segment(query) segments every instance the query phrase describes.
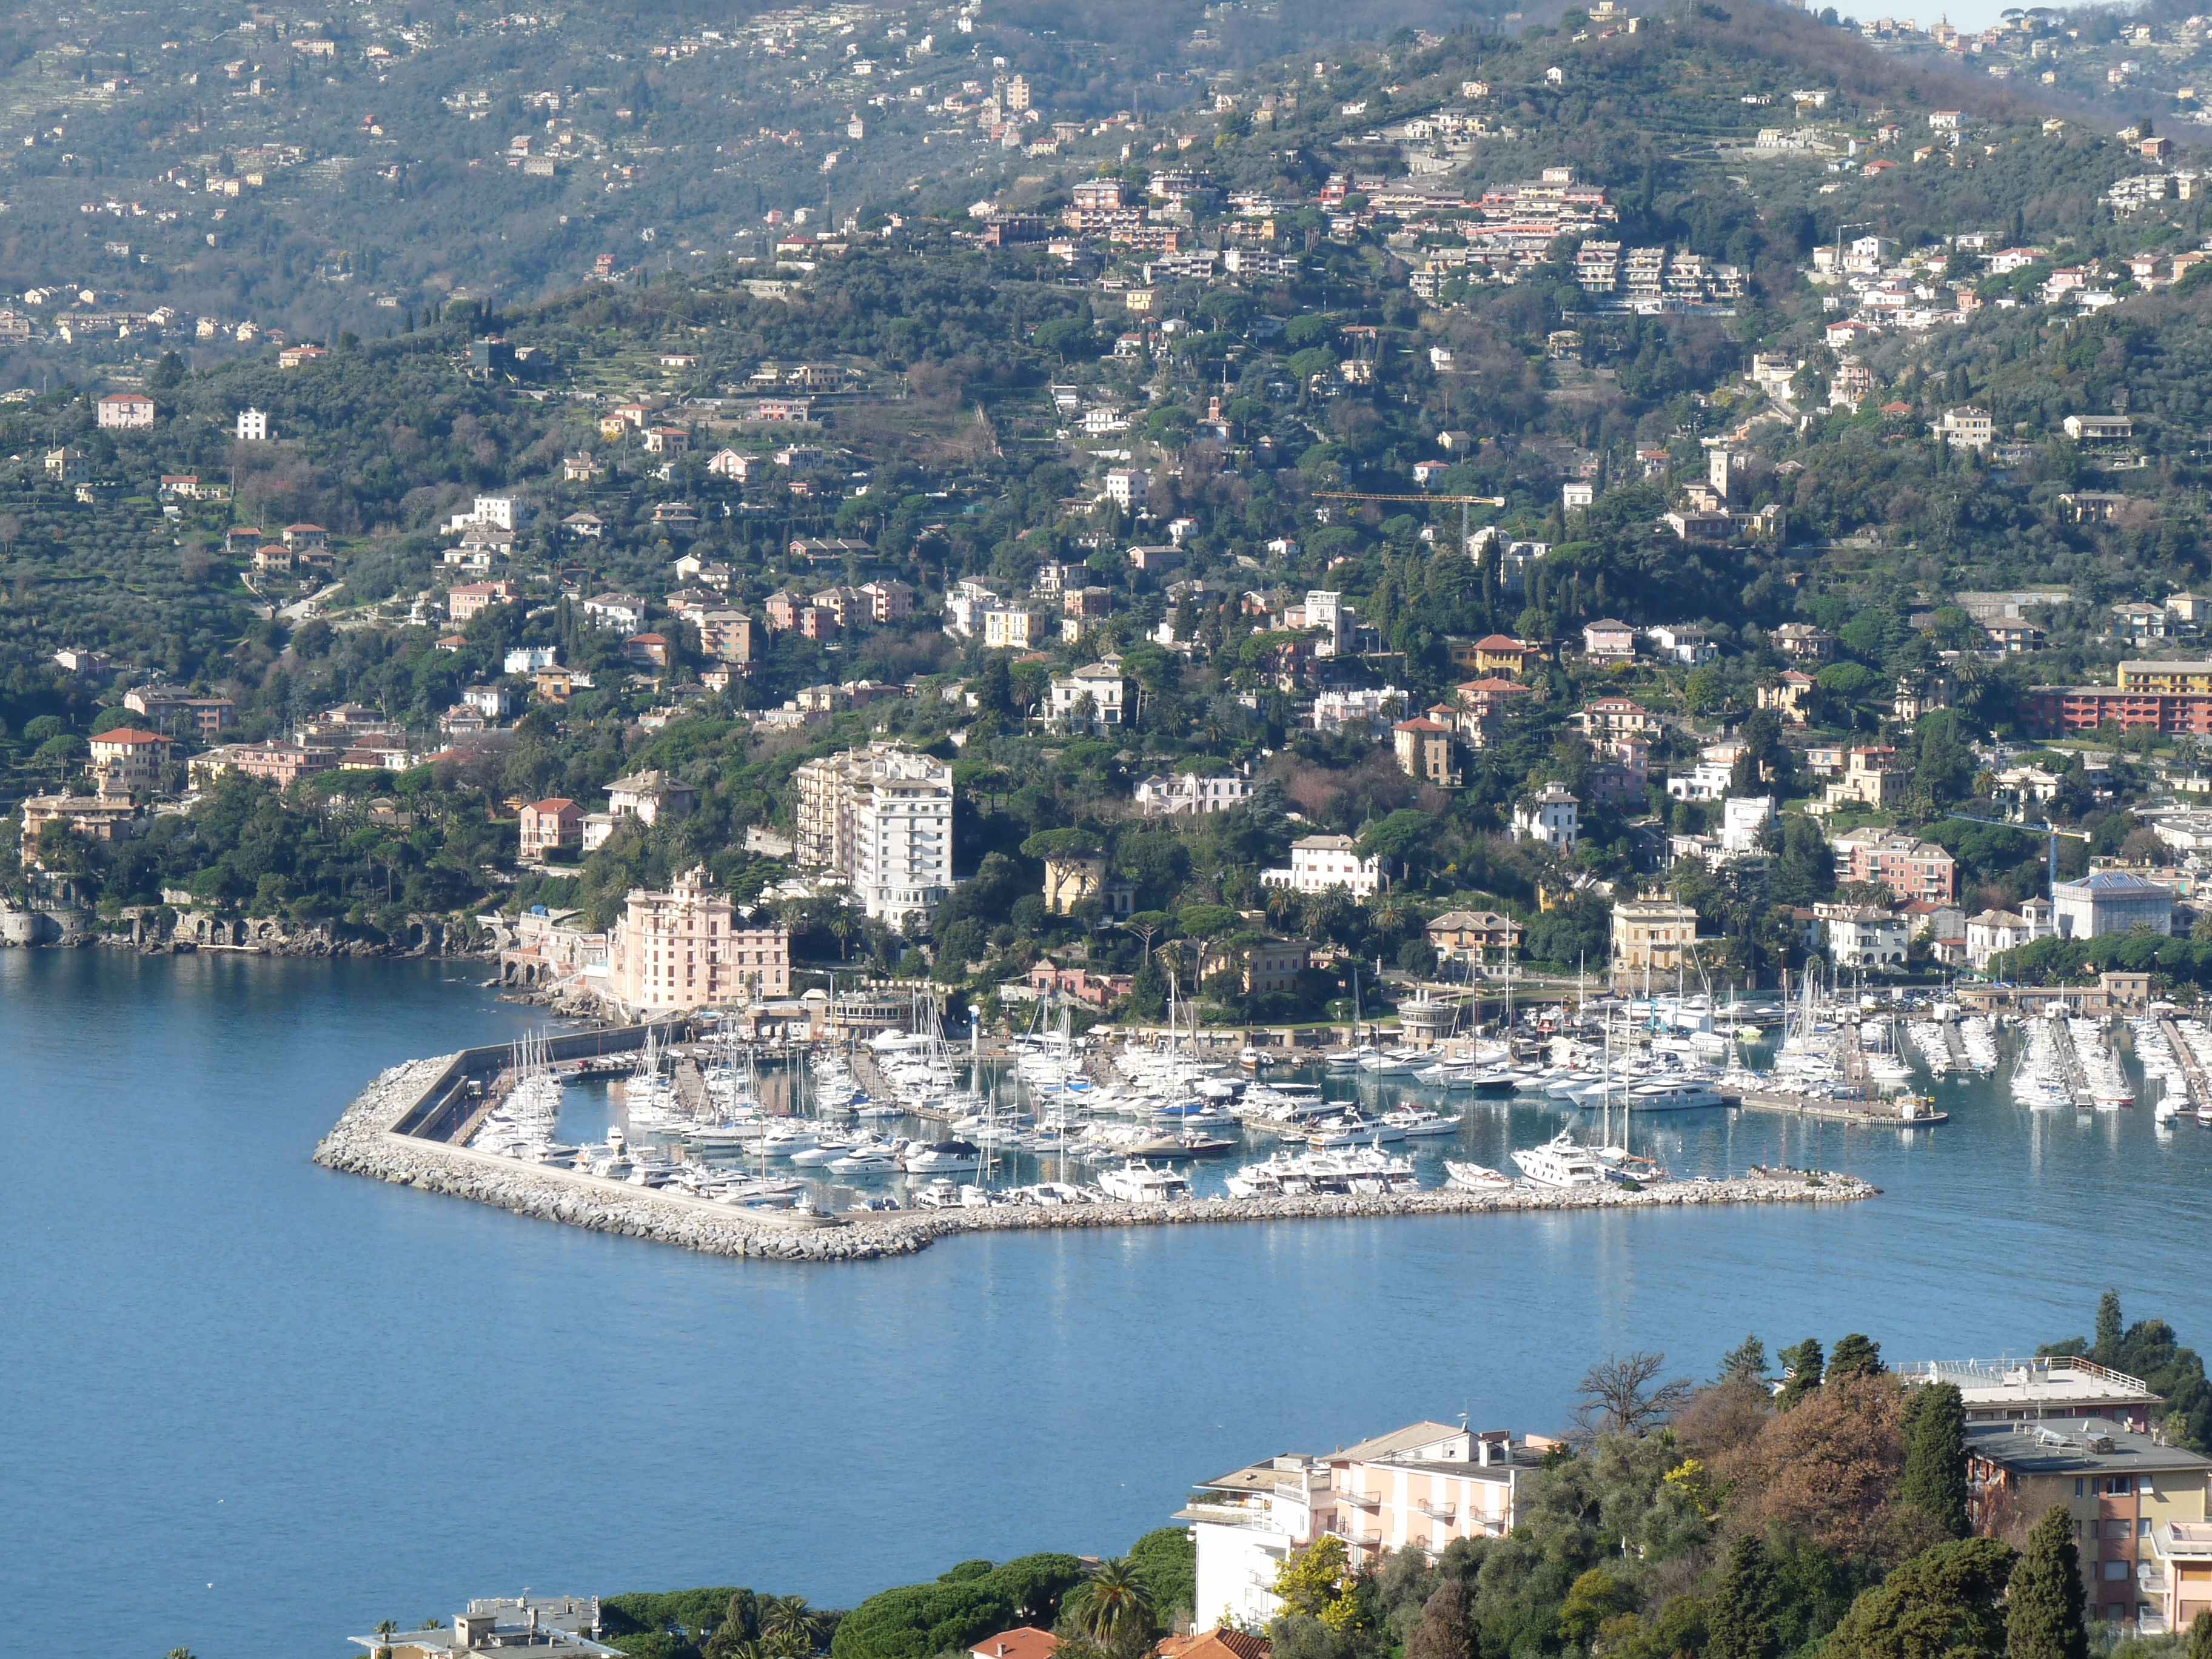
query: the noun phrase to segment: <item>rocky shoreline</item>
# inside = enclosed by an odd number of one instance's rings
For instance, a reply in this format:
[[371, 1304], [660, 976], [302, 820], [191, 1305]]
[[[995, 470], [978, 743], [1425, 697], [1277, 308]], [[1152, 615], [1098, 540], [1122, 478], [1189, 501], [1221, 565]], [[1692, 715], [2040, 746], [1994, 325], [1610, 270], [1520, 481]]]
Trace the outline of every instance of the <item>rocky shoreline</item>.
[[794, 1261], [855, 1261], [914, 1254], [939, 1238], [961, 1233], [1607, 1209], [1680, 1208], [1740, 1204], [1854, 1202], [1876, 1195], [1879, 1189], [1853, 1176], [1770, 1173], [1723, 1181], [1668, 1182], [1637, 1191], [1616, 1188], [1584, 1193], [1520, 1187], [1492, 1194], [1443, 1190], [1390, 1196], [1199, 1200], [1162, 1206], [1108, 1202], [1062, 1207], [1003, 1206], [987, 1209], [899, 1212], [822, 1222], [732, 1209], [708, 1200], [648, 1190], [574, 1171], [525, 1166], [499, 1157], [397, 1133], [392, 1129], [446, 1070], [451, 1056], [416, 1061], [384, 1073], [349, 1105], [313, 1154], [320, 1166], [491, 1205], [516, 1213], [724, 1256]]

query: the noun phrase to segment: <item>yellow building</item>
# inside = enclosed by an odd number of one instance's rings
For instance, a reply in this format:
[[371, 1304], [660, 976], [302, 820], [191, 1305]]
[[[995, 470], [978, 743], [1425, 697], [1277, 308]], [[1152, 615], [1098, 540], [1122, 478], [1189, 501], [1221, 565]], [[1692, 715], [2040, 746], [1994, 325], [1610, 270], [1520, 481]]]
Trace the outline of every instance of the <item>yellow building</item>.
[[2117, 684], [2119, 690], [2150, 693], [2212, 693], [2212, 660], [2143, 659], [2120, 662]]
[[1698, 915], [1693, 908], [1665, 898], [1622, 901], [1613, 907], [1611, 926], [1612, 966], [1615, 975], [1644, 973], [1670, 974], [1686, 963], [1687, 953], [1697, 937]]
[[2160, 1443], [2110, 1419], [2093, 1416], [2032, 1422], [1969, 1424], [1966, 1437], [1971, 1504], [1977, 1530], [1996, 1536], [2022, 1534], [2053, 1507], [2063, 1507], [2072, 1521], [2091, 1618], [2151, 1633], [2181, 1629], [2212, 1603], [2212, 1525], [2207, 1525], [2207, 1481], [2212, 1481], [2212, 1459]]

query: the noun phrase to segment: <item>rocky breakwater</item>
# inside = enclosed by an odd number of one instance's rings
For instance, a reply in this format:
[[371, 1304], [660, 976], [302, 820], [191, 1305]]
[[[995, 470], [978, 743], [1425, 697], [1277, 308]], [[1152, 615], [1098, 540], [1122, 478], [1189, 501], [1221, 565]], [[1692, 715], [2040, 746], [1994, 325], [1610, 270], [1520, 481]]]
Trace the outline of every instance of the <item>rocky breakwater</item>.
[[325, 1167], [484, 1203], [528, 1216], [721, 1255], [793, 1261], [850, 1261], [909, 1255], [948, 1235], [999, 1231], [1515, 1213], [1595, 1209], [1646, 1210], [1741, 1204], [1852, 1202], [1876, 1195], [1878, 1189], [1856, 1177], [1827, 1173], [1764, 1171], [1730, 1180], [1668, 1182], [1645, 1187], [1565, 1190], [1522, 1186], [1490, 1194], [1444, 1190], [1371, 1197], [1214, 1198], [1149, 1206], [1110, 1202], [1054, 1206], [1017, 1205], [876, 1213], [831, 1222], [740, 1210], [683, 1194], [651, 1191], [573, 1170], [540, 1167], [398, 1133], [395, 1129], [448, 1067], [449, 1057], [414, 1062], [384, 1073], [351, 1103], [318, 1148], [314, 1161]]
[[769, 1212], [739, 1210], [689, 1195], [650, 1190], [574, 1170], [521, 1164], [513, 1159], [399, 1133], [396, 1129], [446, 1072], [452, 1056], [410, 1063], [384, 1073], [350, 1104], [315, 1151], [314, 1162], [324, 1167], [490, 1205], [523, 1215], [721, 1255], [797, 1261], [860, 1260], [913, 1252], [928, 1240], [870, 1237], [843, 1225]]

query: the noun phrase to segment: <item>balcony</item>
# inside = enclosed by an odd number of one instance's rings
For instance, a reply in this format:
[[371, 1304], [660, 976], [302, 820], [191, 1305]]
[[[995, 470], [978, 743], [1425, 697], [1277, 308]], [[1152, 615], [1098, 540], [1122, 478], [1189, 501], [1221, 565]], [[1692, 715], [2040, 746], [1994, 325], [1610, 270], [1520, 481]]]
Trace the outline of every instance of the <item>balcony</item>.
[[1420, 1513], [1437, 1522], [1449, 1523], [1456, 1520], [1458, 1512], [1455, 1505], [1421, 1501], [1413, 1505]]

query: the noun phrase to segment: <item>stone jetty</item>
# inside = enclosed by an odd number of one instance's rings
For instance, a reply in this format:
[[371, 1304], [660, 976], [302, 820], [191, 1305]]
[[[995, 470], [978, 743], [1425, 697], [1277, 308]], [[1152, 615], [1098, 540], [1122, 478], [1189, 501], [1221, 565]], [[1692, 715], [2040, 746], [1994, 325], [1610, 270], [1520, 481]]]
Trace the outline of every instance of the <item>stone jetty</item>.
[[503, 1157], [396, 1132], [396, 1127], [447, 1070], [451, 1056], [412, 1062], [384, 1073], [349, 1105], [313, 1154], [321, 1166], [483, 1203], [528, 1216], [721, 1255], [793, 1261], [855, 1261], [914, 1254], [947, 1235], [1000, 1231], [1571, 1211], [1659, 1209], [1744, 1204], [1851, 1202], [1874, 1196], [1879, 1189], [1853, 1176], [1776, 1170], [1730, 1180], [1669, 1182], [1637, 1189], [1556, 1190], [1522, 1186], [1493, 1193], [1438, 1190], [1384, 1196], [1203, 1199], [1148, 1206], [1108, 1201], [1064, 1206], [1009, 1205], [978, 1209], [916, 1210], [828, 1219], [739, 1209], [686, 1194], [651, 1190], [570, 1170], [524, 1164]]

